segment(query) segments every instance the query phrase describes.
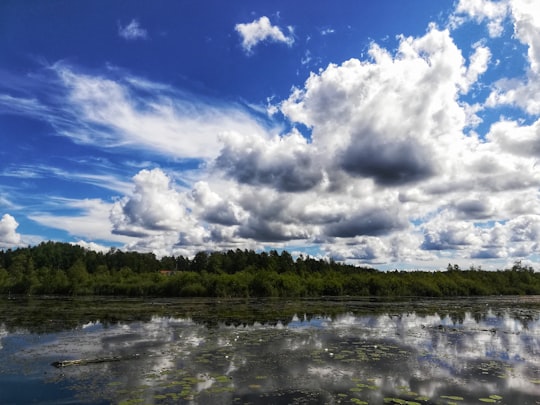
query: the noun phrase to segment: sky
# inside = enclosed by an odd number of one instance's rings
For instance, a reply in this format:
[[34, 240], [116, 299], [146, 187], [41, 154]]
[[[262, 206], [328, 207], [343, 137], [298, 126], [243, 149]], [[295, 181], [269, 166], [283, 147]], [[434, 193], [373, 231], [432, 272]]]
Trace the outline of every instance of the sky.
[[540, 13], [532, 0], [470, 0], [356, 1], [223, 1], [163, 0], [158, 2], [111, 0], [77, 2], [69, 0], [33, 1], [2, 0], [0, 10], [0, 249], [12, 249], [53, 239], [103, 251], [113, 248], [191, 257], [197, 252], [235, 249], [276, 250], [385, 269], [445, 269], [448, 263], [502, 270], [517, 261], [540, 269]]

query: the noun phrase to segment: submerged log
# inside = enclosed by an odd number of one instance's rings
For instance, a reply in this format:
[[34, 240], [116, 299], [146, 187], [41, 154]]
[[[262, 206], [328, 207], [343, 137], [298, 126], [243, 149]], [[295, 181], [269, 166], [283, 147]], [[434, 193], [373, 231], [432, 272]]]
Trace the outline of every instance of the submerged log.
[[58, 361], [51, 363], [51, 365], [57, 368], [61, 368], [71, 366], [92, 364], [110, 362], [121, 361], [135, 358], [139, 358], [139, 354], [135, 354], [128, 356], [115, 356], [95, 358]]

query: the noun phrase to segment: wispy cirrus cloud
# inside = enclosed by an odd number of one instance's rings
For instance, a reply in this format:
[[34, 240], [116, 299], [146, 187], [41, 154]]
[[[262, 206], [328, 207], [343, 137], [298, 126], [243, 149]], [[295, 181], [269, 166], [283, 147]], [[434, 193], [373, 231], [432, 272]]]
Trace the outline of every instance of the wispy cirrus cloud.
[[133, 241], [128, 236], [112, 234], [112, 225], [109, 218], [113, 203], [107, 203], [100, 199], [84, 199], [80, 200], [54, 196], [49, 198], [47, 204], [49, 212], [35, 212], [28, 215], [28, 218], [42, 225], [55, 229], [64, 230], [74, 237], [83, 238], [90, 240], [99, 240], [120, 243], [128, 243]]
[[50, 123], [59, 135], [67, 137], [80, 144], [88, 144], [104, 148], [125, 148], [142, 149], [177, 158], [196, 159], [206, 159], [216, 157], [220, 148], [220, 137], [227, 133], [249, 133], [260, 136], [266, 136], [268, 128], [240, 104], [228, 103], [177, 90], [169, 86], [111, 70], [107, 70], [98, 75], [85, 74], [58, 62], [47, 70], [54, 75], [42, 77], [35, 80], [53, 82], [58, 86], [49, 86], [50, 91], [42, 93], [41, 98], [29, 99], [7, 94], [0, 94], [0, 108], [11, 114], [20, 114]]
[[41, 164], [32, 165], [30, 164], [20, 164], [15, 166], [13, 165], [7, 166], [0, 174], [6, 177], [11, 177], [23, 179], [42, 179], [49, 180], [53, 179], [75, 181], [85, 184], [91, 185], [123, 194], [128, 194], [132, 187], [128, 181], [122, 180], [121, 176], [108, 173], [107, 172], [115, 169], [111, 167], [104, 167], [102, 174], [97, 166], [94, 165], [94, 172], [78, 170], [80, 171], [73, 170], [69, 171], [56, 166]]
[[110, 146], [143, 147], [181, 158], [207, 158], [215, 156], [219, 148], [219, 136], [226, 132], [239, 132], [264, 133], [263, 128], [239, 106], [222, 104], [209, 100], [202, 99], [170, 89], [166, 91], [162, 85], [156, 84], [149, 94], [151, 83], [145, 81], [142, 90], [138, 85], [141, 81], [133, 80], [128, 81], [80, 74], [66, 68], [59, 68], [57, 71], [68, 92], [68, 101], [86, 127], [99, 130], [80, 134], [75, 127], [63, 133], [83, 142], [99, 142]]
[[50, 108], [41, 102], [36, 98], [28, 98], [20, 96], [15, 96], [8, 94], [0, 94], [0, 113], [27, 116], [32, 116], [46, 121], [51, 114]]

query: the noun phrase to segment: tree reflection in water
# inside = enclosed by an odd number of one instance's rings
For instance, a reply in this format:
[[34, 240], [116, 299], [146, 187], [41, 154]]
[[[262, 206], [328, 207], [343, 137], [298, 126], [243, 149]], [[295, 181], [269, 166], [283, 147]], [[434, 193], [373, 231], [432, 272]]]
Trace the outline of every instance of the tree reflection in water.
[[[294, 403], [424, 403], [479, 403], [536, 404], [540, 396], [540, 298], [531, 297], [491, 299], [381, 302], [368, 300], [338, 299], [296, 301], [263, 301], [170, 300], [166, 301], [120, 300], [97, 301], [88, 299], [66, 301], [59, 299], [2, 301], [0, 321], [0, 392], [7, 393], [7, 402], [19, 403], [21, 398], [45, 402], [74, 399], [79, 402], [152, 403], [200, 403], [204, 404], [259, 403], [287, 404]], [[54, 369], [50, 363], [61, 360], [107, 358], [120, 357], [126, 360]], [[13, 391], [13, 380], [38, 387], [39, 397], [25, 397], [21, 391]]]

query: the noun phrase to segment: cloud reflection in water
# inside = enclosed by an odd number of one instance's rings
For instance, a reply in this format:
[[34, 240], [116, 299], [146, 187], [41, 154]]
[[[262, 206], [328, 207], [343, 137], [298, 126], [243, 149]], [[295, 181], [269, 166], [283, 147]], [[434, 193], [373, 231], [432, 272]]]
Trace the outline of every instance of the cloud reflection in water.
[[[540, 393], [540, 318], [538, 309], [499, 307], [491, 302], [490, 307], [478, 308], [450, 313], [445, 309], [428, 311], [417, 308], [395, 307], [390, 310], [374, 311], [353, 309], [329, 315], [297, 312], [287, 320], [263, 321], [195, 321], [193, 316], [153, 316], [147, 320], [105, 325], [99, 322], [87, 323], [73, 330], [56, 333], [19, 353], [19, 360], [54, 355], [68, 359], [139, 354], [137, 359], [62, 369], [57, 377], [72, 383], [79, 397], [118, 402], [139, 399], [146, 403], [160, 402], [229, 404], [234, 402], [283, 403], [302, 399], [314, 403], [351, 403], [354, 399], [381, 404], [384, 398], [398, 398], [424, 403], [441, 402], [443, 396], [457, 396], [465, 398], [459, 403], [477, 403], [479, 398], [500, 395], [503, 403], [534, 404]], [[2, 327], [0, 345], [13, 344], [13, 334]], [[0, 348], [0, 361], [11, 361], [5, 354]]]

